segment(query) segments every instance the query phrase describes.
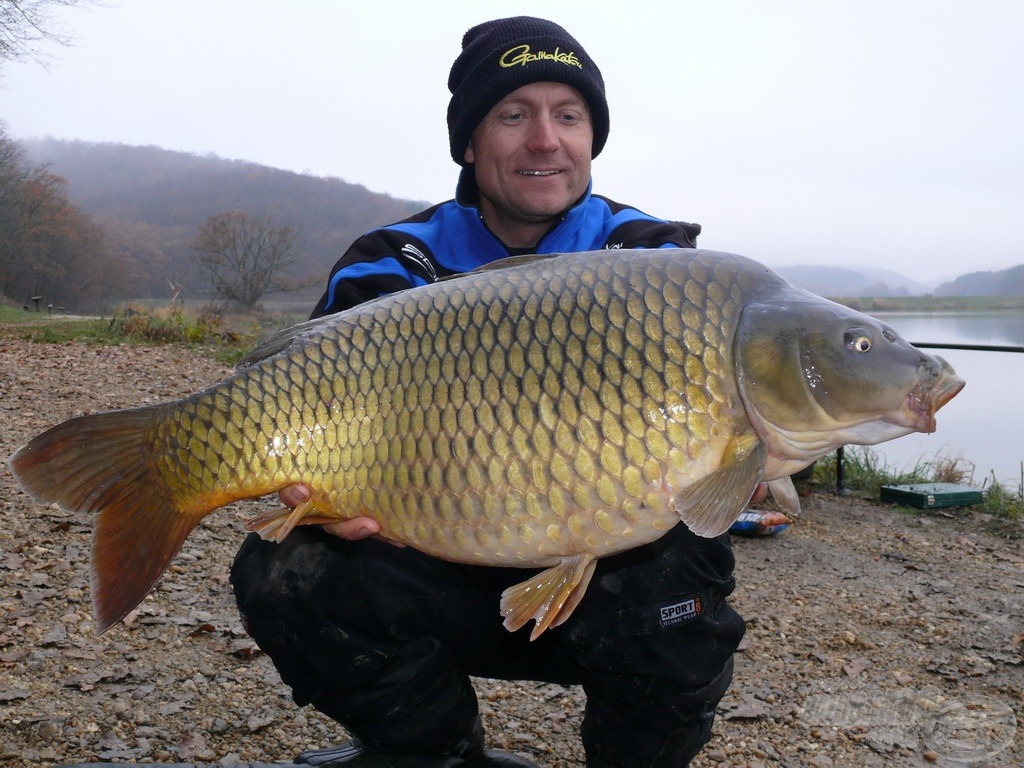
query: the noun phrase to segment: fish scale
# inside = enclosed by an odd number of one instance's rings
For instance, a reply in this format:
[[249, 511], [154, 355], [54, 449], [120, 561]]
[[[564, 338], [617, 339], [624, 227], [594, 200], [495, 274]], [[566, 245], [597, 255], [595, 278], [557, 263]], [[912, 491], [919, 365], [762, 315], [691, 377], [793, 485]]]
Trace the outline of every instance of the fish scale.
[[[604, 317], [590, 306], [559, 307], [558, 302], [527, 301], [538, 289], [536, 284], [514, 292], [498, 272], [488, 274], [489, 284], [446, 295], [441, 317], [457, 317], [466, 327], [444, 322], [432, 324], [449, 338], [434, 336], [426, 319], [438, 309], [432, 296], [388, 314], [381, 334], [353, 334], [352, 369], [369, 370], [379, 361], [386, 366], [372, 390], [378, 400], [390, 397], [389, 412], [376, 443], [385, 450], [379, 480], [390, 492], [375, 492], [376, 473], [369, 483], [346, 483], [337, 476], [318, 488], [335, 508], [382, 509], [398, 518], [385, 526], [385, 534], [428, 550], [439, 543], [451, 557], [450, 543], [434, 535], [431, 542], [416, 541], [417, 527], [406, 522], [436, 515], [449, 526], [461, 518], [474, 526], [473, 538], [483, 546], [491, 546], [490, 533], [500, 541], [515, 540], [504, 520], [525, 515], [543, 524], [565, 519], [569, 505], [585, 508], [624, 503], [624, 485], [612, 483], [602, 470], [623, 471], [626, 459], [597, 444], [604, 438], [616, 438], [615, 428], [599, 428], [600, 422], [618, 426], [618, 394], [606, 384], [623, 350], [627, 312], [610, 310], [607, 323], [580, 322], [580, 314]], [[541, 376], [554, 367], [557, 374], [573, 353], [564, 351], [566, 345], [578, 350], [591, 349], [589, 357], [575, 356], [598, 386], [580, 393], [589, 423], [566, 397], [559, 411], [550, 391], [560, 375]], [[382, 389], [379, 384], [424, 381], [401, 370], [409, 365], [433, 376], [424, 380], [433, 398], [421, 405], [416, 395], [420, 387]], [[485, 505], [482, 498], [505, 487], [516, 493], [500, 508]], [[518, 536], [531, 544], [552, 534], [520, 522]], [[342, 445], [343, 462], [357, 474], [364, 456]], [[594, 293], [608, 301], [622, 285], [609, 285], [607, 269]], [[358, 399], [370, 397], [365, 381], [348, 397], [352, 411], [359, 411]], [[483, 519], [503, 521], [494, 532], [478, 526], [475, 506], [484, 509]], [[421, 358], [455, 352], [448, 365], [431, 367]], [[555, 429], [569, 415], [575, 430]], [[498, 297], [508, 303], [501, 314], [494, 311]], [[378, 450], [370, 458], [373, 466], [383, 459]], [[563, 468], [553, 472], [544, 467], [549, 461]], [[486, 557], [480, 551], [472, 551], [469, 558]], [[365, 417], [372, 421], [377, 415], [368, 410]], [[511, 557], [530, 557], [518, 550]], [[632, 482], [633, 493], [644, 490]], [[562, 329], [561, 339], [552, 330]]]
[[[840, 335], [791, 347], [805, 325], [876, 322], [795, 288], [761, 265], [739, 256], [706, 251], [661, 249], [529, 257], [376, 300], [328, 318], [298, 326], [257, 350], [231, 378], [176, 403], [72, 419], [33, 439], [11, 459], [16, 476], [37, 500], [98, 513], [93, 548], [93, 593], [99, 627], [104, 630], [131, 610], [152, 587], [193, 526], [214, 508], [303, 482], [313, 493], [304, 505], [259, 516], [249, 527], [279, 541], [295, 526], [370, 515], [381, 525], [381, 535], [442, 558], [467, 563], [548, 568], [507, 591], [500, 606], [510, 630], [536, 619], [533, 636], [566, 620], [583, 595], [597, 559], [656, 539], [682, 519], [699, 535], [718, 535], [740, 514], [759, 479], [780, 479], [826, 452], [820, 435], [855, 429], [882, 436], [919, 429], [962, 384], [944, 362], [903, 345], [883, 352], [881, 363], [851, 359], [815, 392], [804, 391], [803, 357], [831, 361], [852, 353]], [[856, 400], [871, 385], [881, 417], [848, 424], [813, 399]], [[799, 444], [805, 431], [813, 436], [816, 454]]]

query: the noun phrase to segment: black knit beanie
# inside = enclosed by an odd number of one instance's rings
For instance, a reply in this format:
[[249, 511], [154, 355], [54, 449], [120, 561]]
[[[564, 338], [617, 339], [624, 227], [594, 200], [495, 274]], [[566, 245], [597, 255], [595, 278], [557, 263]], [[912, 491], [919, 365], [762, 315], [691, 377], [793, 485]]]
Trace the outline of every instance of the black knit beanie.
[[527, 84], [546, 81], [563, 83], [576, 89], [583, 95], [590, 109], [594, 132], [592, 157], [596, 157], [604, 146], [609, 130], [609, 115], [602, 75], [580, 44], [561, 26], [539, 18], [520, 16], [485, 22], [469, 29], [463, 37], [461, 53], [452, 66], [448, 82], [452, 95], [447, 114], [451, 154], [456, 163], [465, 165], [464, 155], [473, 131], [494, 105], [511, 92]]

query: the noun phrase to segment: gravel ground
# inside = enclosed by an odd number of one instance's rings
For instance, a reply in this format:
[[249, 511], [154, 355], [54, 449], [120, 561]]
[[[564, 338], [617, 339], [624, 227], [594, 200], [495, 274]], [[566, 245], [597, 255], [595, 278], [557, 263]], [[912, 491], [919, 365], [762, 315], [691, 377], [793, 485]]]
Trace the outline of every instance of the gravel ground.
[[[749, 622], [732, 689], [722, 704], [712, 741], [693, 768], [780, 766], [1024, 766], [1024, 557], [1019, 533], [970, 510], [919, 513], [820, 491], [808, 494], [798, 523], [773, 538], [736, 540], [738, 589], [733, 602]], [[215, 514], [197, 528], [156, 589], [127, 623], [99, 636], [92, 625], [88, 588], [88, 519], [33, 505], [16, 486], [5, 461], [0, 468], [0, 749], [0, 766], [47, 766], [86, 762], [236, 763], [289, 761], [300, 750], [337, 743], [345, 734], [314, 710], [296, 708], [273, 668], [241, 629], [227, 581], [229, 565], [242, 536], [237, 511]], [[6, 456], [35, 433], [72, 415], [176, 398], [222, 378], [228, 370], [203, 353], [174, 347], [103, 347], [81, 344], [39, 344], [0, 338], [0, 454]], [[551, 768], [584, 765], [578, 734], [584, 701], [578, 688], [479, 680], [478, 687], [490, 745], [516, 750]]]

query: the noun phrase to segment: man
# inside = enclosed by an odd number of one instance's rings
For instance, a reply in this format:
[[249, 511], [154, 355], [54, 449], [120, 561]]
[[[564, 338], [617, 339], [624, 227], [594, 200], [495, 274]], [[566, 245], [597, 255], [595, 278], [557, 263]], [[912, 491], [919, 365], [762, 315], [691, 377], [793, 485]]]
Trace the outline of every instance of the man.
[[[566, 623], [530, 642], [528, 631], [505, 632], [498, 609], [501, 590], [524, 579], [523, 570], [453, 564], [371, 538], [380, 528], [368, 517], [329, 526], [297, 528], [281, 545], [248, 538], [236, 559], [231, 578], [249, 632], [272, 659], [300, 705], [309, 703], [343, 725], [356, 738], [342, 746], [302, 755], [298, 760], [316, 765], [331, 760], [349, 766], [532, 766], [516, 755], [483, 749], [483, 735], [470, 676], [582, 684], [588, 697], [582, 735], [589, 768], [685, 766], [709, 739], [714, 710], [731, 681], [732, 658], [745, 626], [725, 600], [733, 588], [733, 558], [727, 536], [702, 540], [680, 524], [657, 542], [601, 560], [584, 599]], [[463, 167], [455, 199], [362, 237], [339, 260], [313, 316], [336, 312], [383, 294], [420, 285], [515, 254], [641, 247], [693, 247], [699, 226], [665, 222], [591, 193], [591, 161], [604, 147], [610, 122], [601, 73], [579, 43], [559, 26], [541, 19], [521, 17], [485, 22], [469, 30], [450, 73], [448, 121], [452, 158]], [[309, 492], [298, 485], [281, 492], [286, 503], [299, 503]]]

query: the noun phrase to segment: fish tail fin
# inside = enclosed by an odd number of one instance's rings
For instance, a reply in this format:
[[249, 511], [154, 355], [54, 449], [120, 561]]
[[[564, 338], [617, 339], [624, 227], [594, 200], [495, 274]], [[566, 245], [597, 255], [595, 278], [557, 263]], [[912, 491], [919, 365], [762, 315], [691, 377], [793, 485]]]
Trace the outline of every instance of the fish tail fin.
[[147, 444], [147, 432], [162, 412], [160, 406], [83, 416], [62, 423], [37, 436], [13, 455], [9, 464], [25, 491], [38, 503], [54, 503], [67, 510], [98, 514], [93, 533], [91, 587], [96, 625], [101, 634], [123, 618], [143, 600], [182, 545], [189, 532], [209, 510], [182, 510], [175, 502], [175, 495], [150, 461], [151, 446]]

